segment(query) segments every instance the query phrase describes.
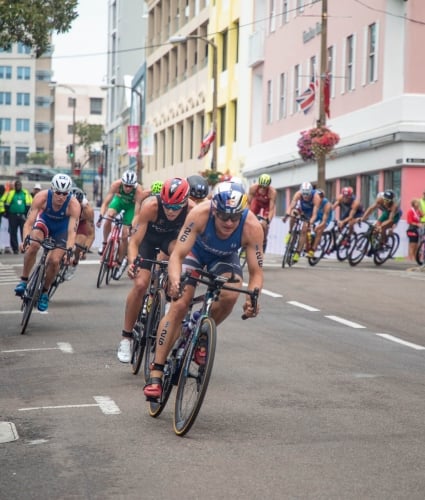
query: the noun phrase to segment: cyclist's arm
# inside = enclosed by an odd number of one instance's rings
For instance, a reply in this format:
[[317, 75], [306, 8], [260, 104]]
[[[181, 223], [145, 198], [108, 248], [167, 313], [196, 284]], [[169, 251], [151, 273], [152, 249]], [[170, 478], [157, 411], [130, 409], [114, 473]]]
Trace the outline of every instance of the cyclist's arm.
[[26, 238], [30, 234], [33, 226], [36, 220], [39, 211], [44, 209], [47, 201], [48, 191], [41, 191], [38, 196], [34, 199], [28, 211], [26, 220], [23, 229], [23, 242]]
[[94, 210], [90, 205], [86, 205], [84, 208], [84, 215], [85, 215], [88, 232], [86, 241], [86, 245], [87, 249], [90, 249], [94, 241], [95, 237], [94, 215]]
[[138, 215], [133, 220], [135, 229], [136, 229], [129, 240], [128, 247], [128, 259], [130, 263], [133, 263], [138, 254], [139, 246], [146, 234], [149, 222], [157, 220], [158, 206], [156, 198], [152, 197], [151, 199], [147, 199]]
[[375, 203], [367, 208], [364, 213], [362, 217], [361, 216], [361, 220], [367, 220], [368, 216], [378, 207], [378, 203], [376, 201]]
[[320, 196], [316, 193], [314, 196], [313, 203], [313, 208], [312, 215], [309, 222], [310, 222], [310, 225], [314, 224], [315, 220], [316, 221], [319, 209], [321, 204], [321, 200]]
[[358, 210], [360, 206], [360, 202], [359, 200], [355, 200], [352, 205], [349, 213], [348, 216], [345, 221], [346, 222], [350, 221]]
[[79, 220], [81, 209], [80, 205], [76, 198], [72, 197], [70, 201], [68, 206], [67, 213], [69, 217], [68, 224], [67, 245], [66, 243], [67, 248], [74, 248], [75, 242]]
[[254, 198], [258, 186], [259, 185], [255, 184], [251, 186], [248, 192], [248, 205], [250, 206], [252, 201]]
[[106, 195], [100, 209], [100, 216], [104, 216], [111, 201], [115, 194], [118, 194], [119, 190], [119, 187], [121, 183], [121, 180], [117, 180], [112, 183], [109, 191]]
[[333, 211], [334, 210], [340, 205], [342, 198], [340, 195], [333, 204], [332, 207]]
[[276, 189], [273, 188], [269, 188], [270, 190], [269, 210], [268, 217], [268, 221], [271, 222], [275, 216], [276, 214], [276, 205], [277, 193]]

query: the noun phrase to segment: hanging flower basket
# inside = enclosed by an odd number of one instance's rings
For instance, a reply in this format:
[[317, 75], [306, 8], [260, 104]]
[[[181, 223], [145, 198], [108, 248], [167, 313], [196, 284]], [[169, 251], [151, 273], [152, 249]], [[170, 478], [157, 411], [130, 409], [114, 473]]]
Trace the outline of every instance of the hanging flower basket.
[[301, 136], [297, 142], [298, 151], [301, 157], [305, 161], [314, 160], [323, 155], [329, 155], [340, 140], [339, 135], [324, 126], [319, 126], [306, 131], [301, 131]]

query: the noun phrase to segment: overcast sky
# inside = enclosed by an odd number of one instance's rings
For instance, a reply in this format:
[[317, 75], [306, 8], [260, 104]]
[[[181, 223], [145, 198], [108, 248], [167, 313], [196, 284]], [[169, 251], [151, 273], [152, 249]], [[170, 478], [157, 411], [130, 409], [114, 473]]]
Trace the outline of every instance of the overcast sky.
[[107, 21], [107, 8], [108, 0], [80, 0], [78, 7], [79, 17], [73, 22], [71, 30], [67, 34], [55, 35], [53, 39], [54, 49], [52, 66], [54, 72], [53, 80], [60, 83], [103, 85], [106, 81]]

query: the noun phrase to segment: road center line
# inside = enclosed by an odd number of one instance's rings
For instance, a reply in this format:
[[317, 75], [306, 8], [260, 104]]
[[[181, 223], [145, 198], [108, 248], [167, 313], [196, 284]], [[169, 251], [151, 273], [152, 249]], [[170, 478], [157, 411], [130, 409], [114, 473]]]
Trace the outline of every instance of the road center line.
[[300, 308], [313, 312], [319, 311], [319, 309], [313, 307], [296, 301], [288, 301], [287, 303]]
[[329, 315], [328, 316], [324, 316], [327, 318], [337, 322], [353, 328], [361, 329], [366, 328], [366, 327], [359, 324], [345, 319], [337, 316]]
[[387, 334], [381, 333], [377, 333], [376, 335], [386, 339], [400, 344], [411, 348], [417, 350], [425, 350], [425, 347], [420, 345], [405, 341], [397, 337]]

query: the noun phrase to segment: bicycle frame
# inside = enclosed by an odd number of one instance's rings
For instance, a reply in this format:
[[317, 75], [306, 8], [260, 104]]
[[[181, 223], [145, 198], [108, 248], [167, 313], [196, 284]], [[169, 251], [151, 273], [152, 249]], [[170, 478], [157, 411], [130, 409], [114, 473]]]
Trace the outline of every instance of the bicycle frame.
[[123, 217], [123, 212], [119, 212], [121, 213], [114, 217], [103, 217], [103, 219], [110, 220], [113, 224], [105, 247], [102, 256], [97, 281], [97, 288], [100, 288], [104, 277], [107, 285], [109, 284], [112, 271], [116, 266], [121, 240], [121, 232], [123, 224], [122, 215]]

